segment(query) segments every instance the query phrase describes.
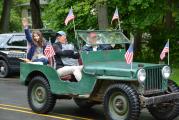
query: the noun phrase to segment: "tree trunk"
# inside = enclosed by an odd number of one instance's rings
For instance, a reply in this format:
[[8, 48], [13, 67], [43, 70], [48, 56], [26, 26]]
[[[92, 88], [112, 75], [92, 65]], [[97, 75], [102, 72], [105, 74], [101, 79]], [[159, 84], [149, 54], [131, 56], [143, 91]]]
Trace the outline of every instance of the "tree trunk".
[[108, 26], [108, 20], [107, 15], [108, 17], [107, 12], [107, 5], [105, 4], [101, 5], [103, 4], [99, 4], [97, 5], [97, 9], [98, 13], [97, 11], [98, 15], [98, 21], [99, 29], [106, 29]]
[[10, 15], [10, 11], [12, 2], [12, 0], [4, 0], [3, 4], [3, 8], [1, 16], [0, 27], [0, 32], [3, 33], [10, 31], [9, 30]]
[[175, 27], [174, 22], [174, 18], [173, 20], [171, 8], [172, 8], [172, 2], [174, 1], [170, 0], [167, 0], [168, 6], [170, 8], [167, 12], [165, 19], [166, 19], [166, 26], [169, 31], [173, 28]]
[[43, 24], [41, 18], [40, 5], [40, 1], [38, 0], [31, 0], [30, 3], [31, 8], [32, 22], [32, 28], [35, 29], [43, 28]]
[[134, 37], [134, 48], [135, 56], [138, 56], [141, 51], [141, 45], [142, 37], [142, 33], [141, 32], [137, 32]]

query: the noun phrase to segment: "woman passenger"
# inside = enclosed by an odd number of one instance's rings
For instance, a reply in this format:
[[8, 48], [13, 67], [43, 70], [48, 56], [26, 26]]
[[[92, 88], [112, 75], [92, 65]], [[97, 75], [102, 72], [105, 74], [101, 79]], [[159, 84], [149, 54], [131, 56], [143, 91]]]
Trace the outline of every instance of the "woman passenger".
[[24, 29], [24, 30], [26, 37], [27, 40], [30, 45], [29, 49], [27, 51], [27, 59], [28, 59], [33, 62], [43, 62], [41, 63], [46, 64], [48, 63], [48, 59], [44, 54], [44, 50], [46, 46], [45, 44], [45, 40], [44, 40], [41, 32], [39, 31], [33, 31], [31, 36], [29, 29], [29, 28], [28, 24], [29, 26], [28, 20], [25, 18], [23, 18], [22, 22]]

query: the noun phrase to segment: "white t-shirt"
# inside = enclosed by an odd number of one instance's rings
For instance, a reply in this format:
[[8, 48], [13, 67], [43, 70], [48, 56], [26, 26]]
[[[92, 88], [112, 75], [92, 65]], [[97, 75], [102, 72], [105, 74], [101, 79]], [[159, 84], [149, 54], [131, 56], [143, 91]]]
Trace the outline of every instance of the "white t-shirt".
[[97, 48], [99, 47], [96, 46], [91, 47], [93, 48], [93, 51], [97, 51]]
[[43, 48], [39, 47], [36, 47], [34, 54], [32, 58], [32, 61], [36, 59], [45, 58], [46, 58], [43, 53]]

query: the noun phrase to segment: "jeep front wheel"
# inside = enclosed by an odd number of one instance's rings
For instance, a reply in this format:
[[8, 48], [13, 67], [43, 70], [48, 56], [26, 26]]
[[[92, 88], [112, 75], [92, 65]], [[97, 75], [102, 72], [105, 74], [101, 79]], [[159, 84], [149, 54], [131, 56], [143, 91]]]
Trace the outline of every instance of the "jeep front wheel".
[[41, 113], [41, 114], [50, 112], [53, 108], [56, 102], [55, 96], [51, 93], [49, 84], [46, 79], [40, 76], [36, 76], [38, 77], [34, 77], [30, 82], [28, 88], [28, 102], [32, 110], [37, 113]]
[[124, 120], [137, 120], [139, 118], [140, 110], [140, 104], [139, 97], [136, 91], [137, 90], [135, 90], [129, 86], [124, 84], [117, 84], [110, 86], [107, 90], [104, 97], [104, 109], [106, 117], [109, 120], [119, 120], [117, 119]]
[[[176, 101], [171, 101], [167, 103], [161, 103], [156, 105], [150, 106], [148, 106], [148, 109], [151, 114], [158, 120], [172, 120], [176, 118], [179, 114], [179, 100], [174, 100]], [[179, 91], [178, 87], [176, 83], [170, 80], [168, 82], [168, 91], [172, 93], [175, 92], [179, 92]]]

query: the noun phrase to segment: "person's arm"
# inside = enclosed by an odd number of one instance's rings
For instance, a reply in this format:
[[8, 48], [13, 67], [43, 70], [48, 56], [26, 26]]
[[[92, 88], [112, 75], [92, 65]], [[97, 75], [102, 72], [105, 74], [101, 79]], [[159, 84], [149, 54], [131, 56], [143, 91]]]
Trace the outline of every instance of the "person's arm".
[[106, 45], [100, 45], [100, 49], [103, 50], [111, 50], [112, 48], [112, 46], [108, 44], [104, 44]]
[[25, 35], [28, 42], [31, 43], [32, 43], [32, 37], [30, 33], [30, 30], [27, 28], [29, 27], [25, 28], [24, 29]]
[[85, 45], [82, 47], [82, 51], [93, 51], [89, 49], [91, 49], [89, 46]]
[[72, 58], [75, 59], [79, 59], [80, 58], [80, 54], [77, 52], [73, 54]]
[[56, 56], [62, 57], [60, 56], [66, 57], [70, 57], [71, 59], [74, 55], [74, 51], [72, 50], [63, 50], [62, 52], [62, 50], [58, 45], [54, 44], [53, 46], [54, 48], [54, 52], [55, 50]]
[[23, 18], [22, 22], [22, 26], [23, 25], [26, 38], [29, 43], [32, 43], [32, 36], [30, 35], [30, 31], [28, 27], [29, 26], [28, 19], [27, 18]]

